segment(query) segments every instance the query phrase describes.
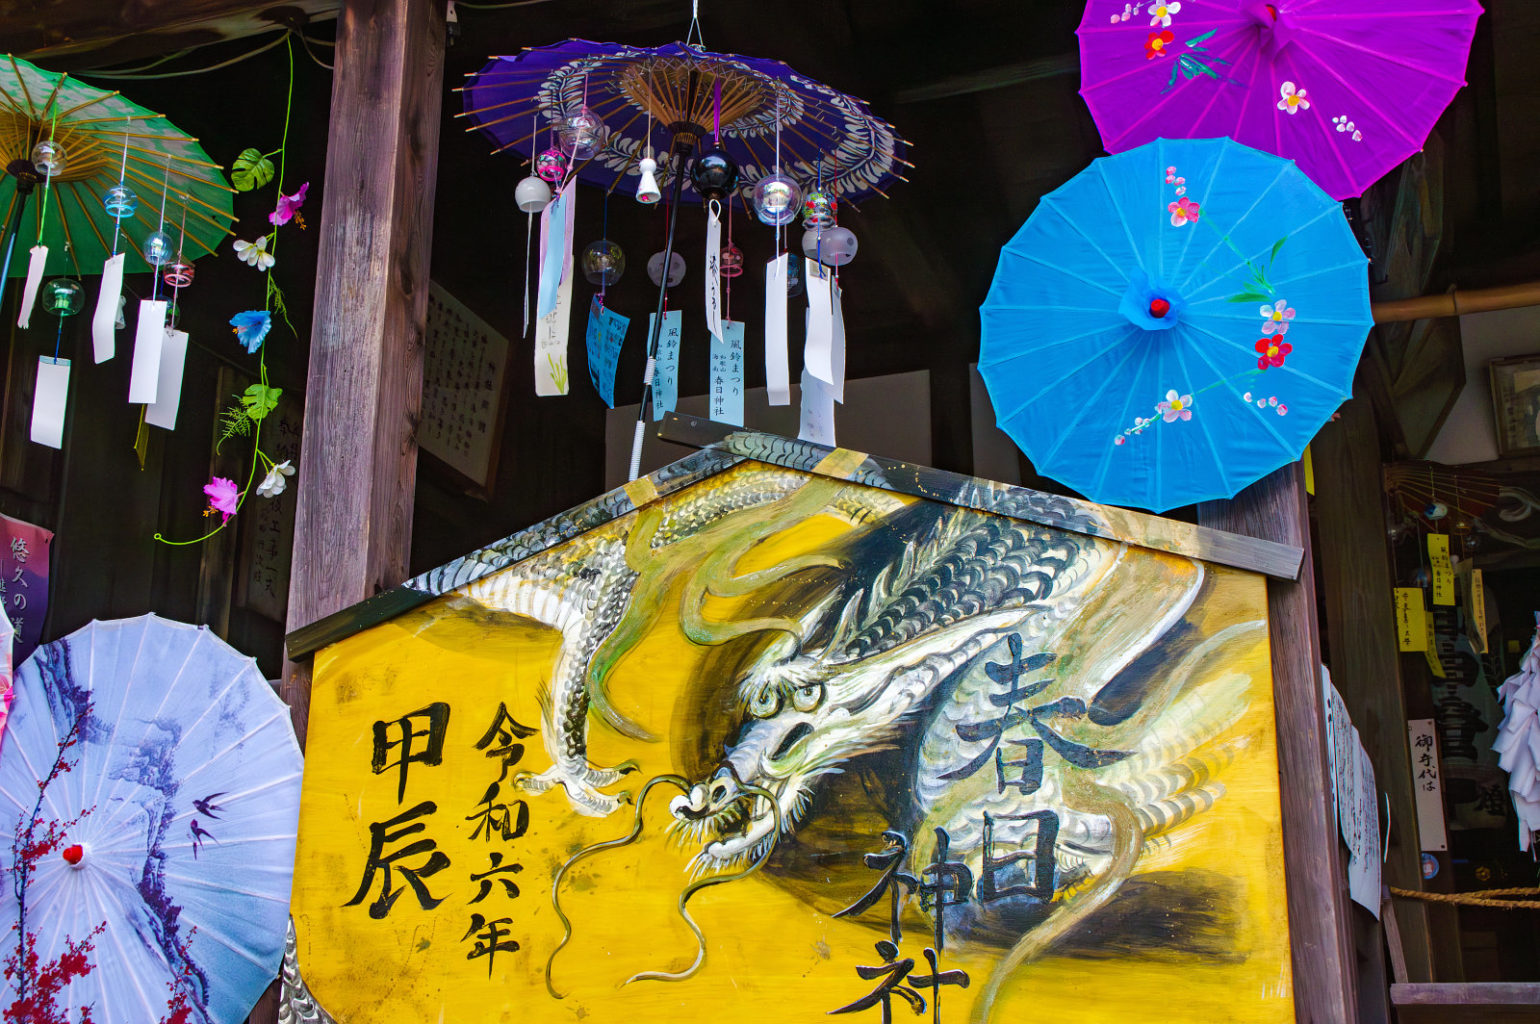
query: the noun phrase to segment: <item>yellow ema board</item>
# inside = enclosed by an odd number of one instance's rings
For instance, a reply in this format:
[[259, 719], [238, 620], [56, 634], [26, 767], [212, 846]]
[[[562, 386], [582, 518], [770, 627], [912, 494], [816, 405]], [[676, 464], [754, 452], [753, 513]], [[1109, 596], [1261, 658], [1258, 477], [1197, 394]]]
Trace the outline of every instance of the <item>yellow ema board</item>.
[[293, 907], [298, 966], [317, 1004], [336, 1022], [807, 1021], [821, 1020], [1285, 1022], [1293, 1019], [1264, 578], [1107, 539], [751, 462], [711, 476], [329, 647], [316, 656]]

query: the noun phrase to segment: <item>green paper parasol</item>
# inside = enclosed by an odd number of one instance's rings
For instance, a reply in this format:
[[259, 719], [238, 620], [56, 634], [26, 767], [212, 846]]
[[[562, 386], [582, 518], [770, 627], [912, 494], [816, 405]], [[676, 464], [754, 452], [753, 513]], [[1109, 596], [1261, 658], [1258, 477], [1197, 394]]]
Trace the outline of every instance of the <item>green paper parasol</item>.
[[[104, 208], [102, 195], [122, 180], [139, 198], [137, 210], [122, 219], [116, 251], [126, 253], [125, 273], [149, 271], [140, 248], [145, 237], [161, 226], [162, 196], [165, 210], [163, 231], [180, 243], [185, 216], [184, 259], [189, 263], [215, 250], [233, 223], [232, 191], [223, 174], [197, 142], [161, 116], [126, 99], [117, 92], [98, 89], [8, 55], [0, 58], [0, 169], [0, 229], [13, 223], [19, 198], [24, 204], [9, 276], [26, 276], [28, 265], [24, 250], [39, 242], [50, 247], [45, 274], [96, 275], [113, 250], [116, 221]], [[39, 141], [51, 138], [65, 148], [64, 170], [46, 181], [32, 169], [31, 152]], [[34, 179], [29, 193], [25, 180], [18, 196], [18, 174]]]

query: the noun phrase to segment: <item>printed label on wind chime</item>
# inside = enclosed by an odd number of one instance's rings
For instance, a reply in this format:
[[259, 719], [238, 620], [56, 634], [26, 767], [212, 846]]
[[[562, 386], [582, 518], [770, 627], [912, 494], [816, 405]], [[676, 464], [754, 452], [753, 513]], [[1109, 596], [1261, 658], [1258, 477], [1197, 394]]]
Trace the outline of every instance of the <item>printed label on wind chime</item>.
[[557, 287], [555, 307], [550, 314], [542, 317], [536, 323], [534, 361], [536, 396], [557, 396], [569, 394], [568, 355], [568, 338], [570, 327], [570, 312], [572, 300], [572, 259], [569, 253], [565, 260], [566, 269]]
[[722, 337], [712, 336], [710, 340], [709, 415], [713, 421], [740, 426], [744, 425], [743, 373], [744, 360], [743, 341], [745, 324], [725, 319], [722, 323]]
[[1417, 587], [1398, 587], [1393, 590], [1399, 652], [1423, 652], [1427, 645], [1426, 613], [1424, 609], [1422, 591]]
[[619, 356], [630, 319], [605, 307], [596, 296], [591, 303], [586, 335], [586, 344], [590, 377], [594, 387], [608, 408], [614, 409], [614, 385]]
[[[682, 327], [682, 313], [678, 309], [664, 313], [658, 337], [653, 384], [653, 420], [661, 420], [665, 412], [675, 411], [677, 405], [679, 352]], [[655, 329], [657, 315], [652, 313], [649, 317], [649, 339]]]
[[720, 225], [716, 203], [713, 202], [708, 221], [706, 237], [705, 272], [705, 304], [706, 326], [714, 342], [722, 337], [723, 327], [721, 302]]

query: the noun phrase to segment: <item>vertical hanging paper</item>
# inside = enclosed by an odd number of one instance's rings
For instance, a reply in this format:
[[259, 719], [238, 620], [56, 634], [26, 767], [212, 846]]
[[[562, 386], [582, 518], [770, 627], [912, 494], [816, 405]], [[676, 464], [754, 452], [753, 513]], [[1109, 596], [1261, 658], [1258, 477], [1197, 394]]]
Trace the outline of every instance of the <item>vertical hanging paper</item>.
[[29, 435], [31, 441], [57, 449], [62, 448], [62, 443], [70, 369], [70, 360], [39, 356], [36, 378], [33, 408]]
[[705, 269], [705, 304], [706, 326], [714, 342], [722, 337], [720, 222], [717, 203], [713, 201], [710, 205], [706, 236]]
[[826, 386], [804, 368], [801, 380], [801, 411], [798, 437], [806, 441], [831, 446], [835, 445], [833, 396]]
[[710, 339], [709, 417], [714, 421], [740, 426], [744, 425], [743, 372], [744, 362], [743, 340], [744, 336], [744, 323], [725, 319], [721, 338], [714, 336]]
[[145, 420], [147, 424], [169, 430], [174, 430], [178, 411], [188, 340], [187, 332], [167, 328], [164, 333], [159, 368], [156, 400], [146, 408]]
[[845, 346], [845, 328], [842, 309], [842, 293], [836, 278], [830, 282], [831, 294], [831, 345], [830, 366], [832, 377], [830, 384], [830, 391], [835, 402], [843, 404], [843, 393], [845, 378], [846, 351]]
[[766, 264], [765, 348], [766, 386], [768, 404], [774, 406], [790, 404], [787, 306], [787, 273], [789, 254], [782, 254]]
[[1455, 602], [1454, 573], [1450, 555], [1449, 535], [1430, 533], [1427, 537], [1427, 546], [1431, 576], [1432, 604], [1438, 606], [1452, 606]]
[[805, 261], [805, 285], [808, 302], [806, 336], [803, 359], [805, 371], [824, 384], [832, 387], [834, 380], [832, 361], [833, 334], [831, 285], [832, 272], [810, 259]]
[[[677, 407], [679, 354], [682, 326], [682, 313], [678, 310], [664, 312], [661, 329], [658, 333], [656, 360], [653, 382], [653, 420], [661, 420], [665, 412], [674, 411]], [[649, 319], [649, 338], [655, 328], [656, 314], [650, 314]]]
[[115, 330], [121, 292], [125, 255], [120, 253], [110, 256], [104, 263], [97, 303], [93, 315], [91, 328], [92, 332], [94, 361], [99, 364], [112, 358], [115, 353]]
[[22, 295], [18, 320], [18, 326], [25, 329], [29, 327], [29, 320], [42, 279], [49, 251], [47, 246], [36, 245], [31, 248], [29, 268]]
[[602, 305], [596, 296], [591, 302], [586, 338], [590, 378], [596, 390], [608, 408], [614, 409], [614, 386], [619, 356], [629, 324], [629, 319]]
[[1398, 587], [1393, 589], [1394, 604], [1398, 641], [1398, 650], [1405, 652], [1426, 651], [1426, 616], [1421, 589], [1416, 587]]
[[557, 287], [568, 274], [565, 258], [571, 248], [569, 239], [575, 184], [575, 179], [561, 190], [541, 212], [541, 254], [536, 309], [536, 319], [547, 317], [554, 309], [557, 301]]
[[163, 300], [141, 300], [132, 359], [128, 402], [146, 404], [154, 403], [157, 398], [162, 347], [165, 335], [167, 302]]
[[537, 321], [535, 335], [534, 366], [536, 395], [544, 397], [565, 395], [569, 393], [568, 346], [572, 293], [571, 258], [569, 254], [564, 261], [566, 268], [557, 286], [557, 301], [551, 312]]

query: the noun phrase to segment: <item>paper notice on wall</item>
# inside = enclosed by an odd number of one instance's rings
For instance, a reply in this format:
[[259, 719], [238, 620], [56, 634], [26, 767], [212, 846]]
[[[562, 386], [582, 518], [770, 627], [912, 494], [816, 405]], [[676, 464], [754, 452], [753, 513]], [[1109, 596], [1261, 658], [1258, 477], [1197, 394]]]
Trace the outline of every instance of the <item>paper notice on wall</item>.
[[744, 323], [727, 320], [722, 323], [723, 333], [721, 338], [711, 337], [708, 389], [710, 418], [714, 421], [740, 426], [744, 425], [744, 387], [743, 383], [744, 351]]
[[619, 356], [629, 324], [630, 319], [604, 306], [596, 295], [591, 302], [590, 311], [585, 338], [591, 382], [608, 408], [614, 409], [614, 386]]
[[48, 246], [32, 246], [28, 272], [25, 282], [19, 309], [18, 326], [25, 329], [29, 327], [29, 320], [41, 282], [49, 252]]
[[[653, 382], [653, 396], [652, 411], [654, 420], [661, 420], [666, 412], [675, 411], [677, 405], [679, 356], [682, 326], [682, 313], [677, 309], [665, 313], [658, 333]], [[656, 314], [650, 314], [649, 319], [649, 339], [652, 335], [657, 318]]]
[[157, 400], [160, 369], [161, 353], [165, 335], [167, 302], [163, 300], [142, 300], [139, 304], [139, 311], [132, 362], [128, 400], [130, 403], [151, 404]]
[[720, 221], [717, 211], [717, 205], [714, 201], [708, 217], [706, 237], [705, 268], [705, 305], [706, 327], [714, 341], [722, 337]]
[[1408, 720], [1409, 749], [1411, 753], [1414, 792], [1420, 850], [1432, 852], [1447, 852], [1447, 837], [1445, 824], [1440, 761], [1434, 719]]
[[97, 302], [91, 324], [94, 362], [99, 364], [112, 358], [115, 354], [115, 337], [124, 266], [125, 254], [120, 253], [110, 257], [104, 262]]
[[801, 379], [801, 399], [799, 439], [832, 447], [836, 444], [834, 424], [834, 397], [825, 384], [804, 369]]
[[146, 424], [174, 431], [178, 412], [188, 341], [187, 332], [166, 328], [163, 339], [156, 401], [146, 406], [145, 419]]
[[1381, 874], [1379, 799], [1373, 767], [1363, 746], [1359, 732], [1351, 723], [1345, 703], [1331, 682], [1327, 668], [1321, 666], [1321, 678], [1334, 814], [1351, 856], [1347, 871], [1350, 897], [1379, 917]]
[[1393, 590], [1398, 646], [1398, 650], [1405, 652], [1425, 651], [1427, 647], [1427, 617], [1423, 602], [1422, 589], [1415, 587], [1398, 587]]
[[1455, 602], [1454, 572], [1450, 556], [1449, 536], [1444, 534], [1428, 534], [1427, 545], [1432, 584], [1432, 601], [1433, 605], [1452, 606]]
[[62, 444], [70, 369], [70, 360], [39, 356], [29, 437], [31, 441], [57, 449], [62, 448]]
[[544, 397], [567, 395], [569, 391], [568, 352], [572, 291], [571, 258], [569, 254], [565, 261], [568, 265], [556, 288], [556, 303], [550, 313], [537, 319], [535, 333], [534, 366], [536, 395]]
[[766, 264], [765, 353], [767, 403], [772, 406], [786, 405], [790, 404], [787, 297], [788, 254], [782, 254]]

